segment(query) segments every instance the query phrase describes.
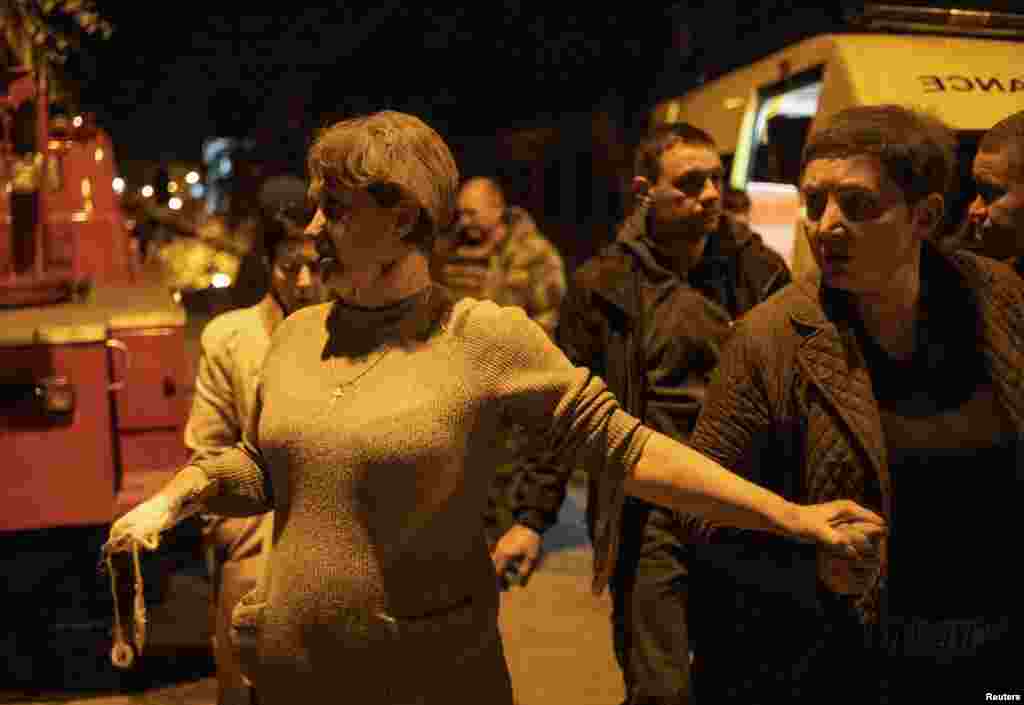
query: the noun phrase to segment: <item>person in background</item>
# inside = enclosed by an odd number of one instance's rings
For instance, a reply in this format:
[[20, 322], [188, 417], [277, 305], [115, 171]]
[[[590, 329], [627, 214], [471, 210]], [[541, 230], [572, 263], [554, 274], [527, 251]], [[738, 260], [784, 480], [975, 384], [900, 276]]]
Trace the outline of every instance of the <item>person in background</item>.
[[973, 165], [973, 174], [977, 189], [977, 197], [970, 205], [968, 217], [970, 231], [979, 253], [1007, 263], [1024, 278], [1024, 111], [1020, 111], [999, 122], [982, 137]]
[[[203, 330], [195, 396], [185, 431], [185, 443], [192, 453], [190, 462], [198, 463], [240, 442], [246, 419], [250, 416], [256, 401], [258, 381], [274, 330], [291, 312], [324, 299], [314, 239], [302, 231], [312, 214], [306, 206], [305, 182], [298, 177], [280, 176], [267, 180], [261, 191], [259, 217], [265, 265], [268, 271], [268, 291], [261, 301], [253, 306], [224, 313], [211, 320]], [[239, 658], [229, 636], [231, 613], [240, 597], [255, 588], [263, 576], [272, 535], [273, 512], [245, 518], [205, 517], [204, 540], [211, 569], [213, 589], [212, 611], [214, 650], [218, 681], [218, 705], [253, 705], [256, 701], [251, 686], [244, 680]]]
[[[444, 245], [445, 251], [440, 280], [456, 297], [469, 296], [493, 301], [503, 306], [519, 306], [551, 336], [558, 324], [560, 307], [566, 291], [566, 275], [563, 260], [554, 245], [544, 237], [529, 214], [521, 208], [507, 206], [502, 189], [494, 179], [478, 177], [466, 180], [459, 189], [454, 234]], [[528, 452], [528, 438], [521, 428], [509, 427], [502, 441], [507, 458], [498, 465], [484, 518], [489, 541], [492, 545], [514, 524], [511, 507], [514, 500], [516, 469]]]
[[726, 186], [722, 195], [722, 205], [724, 210], [732, 215], [734, 219], [748, 226], [750, 225], [750, 218], [752, 207], [752, 202], [749, 196], [745, 191], [728, 186]]
[[[604, 481], [604, 516], [616, 518], [627, 494], [724, 524], [771, 532], [822, 545], [852, 559], [866, 559], [885, 526], [877, 514], [845, 500], [810, 506], [794, 504], [743, 479], [624, 412], [603, 381], [590, 370], [573, 365], [521, 308], [453, 296], [433, 282], [430, 265], [436, 235], [450, 227], [459, 175], [449, 148], [435, 131], [413, 115], [386, 111], [337, 123], [320, 134], [310, 151], [311, 196], [320, 206], [309, 228], [317, 233], [324, 283], [334, 300], [297, 311], [278, 327], [263, 366], [258, 395], [241, 443], [188, 464], [152, 498], [135, 507], [113, 524], [105, 550], [119, 553], [139, 544], [157, 548], [161, 533], [197, 511], [245, 517], [275, 510], [274, 544], [266, 584], [244, 598], [233, 614], [233, 627], [259, 646], [258, 687], [261, 705], [290, 705], [296, 701], [442, 705], [458, 702], [512, 705], [513, 694], [498, 627], [499, 595], [483, 531], [483, 513], [499, 429], [509, 421], [530, 427], [564, 466], [579, 460]], [[595, 562], [595, 588], [602, 589], [614, 568], [614, 553], [602, 534]]]
[[[712, 137], [702, 130], [682, 122], [654, 130], [637, 148], [633, 187], [641, 205], [622, 223], [615, 242], [576, 270], [556, 340], [573, 362], [597, 371], [629, 411], [668, 436], [685, 443], [694, 428], [709, 379], [737, 318], [791, 282], [784, 259], [762, 243], [761, 238], [723, 207], [723, 167]], [[625, 680], [627, 705], [675, 705], [692, 701], [690, 655], [695, 635], [689, 628], [690, 549], [677, 513], [637, 499], [628, 499], [618, 529], [616, 573], [612, 581], [613, 607], [612, 618], [615, 652]], [[554, 524], [566, 492], [567, 470], [533, 457], [521, 467], [516, 506], [517, 525], [500, 540], [494, 553], [499, 570], [504, 560], [519, 560], [521, 572], [532, 568], [541, 534]], [[590, 477], [587, 519], [593, 536], [599, 524], [613, 519], [600, 513], [601, 477]]]
[[[1017, 582], [999, 577], [1017, 551], [1024, 421], [1024, 285], [1007, 265], [963, 251], [945, 254], [931, 242], [944, 218], [945, 198], [955, 173], [955, 136], [937, 120], [896, 105], [848, 108], [825, 120], [811, 135], [803, 153], [800, 193], [806, 212], [808, 240], [821, 274], [800, 280], [749, 313], [737, 326], [708, 390], [691, 443], [725, 465], [797, 502], [818, 502], [843, 497], [877, 509], [890, 523], [876, 560], [855, 565], [827, 553], [704, 524], [696, 533], [709, 542], [707, 564], [718, 579], [708, 585], [706, 611], [716, 626], [716, 638], [699, 646], [695, 677], [698, 697], [711, 702], [830, 702], [841, 688], [844, 702], [970, 702], [991, 693], [1019, 692], [1020, 598]], [[950, 507], [948, 527], [970, 533], [962, 550], [936, 547], [934, 506]]]

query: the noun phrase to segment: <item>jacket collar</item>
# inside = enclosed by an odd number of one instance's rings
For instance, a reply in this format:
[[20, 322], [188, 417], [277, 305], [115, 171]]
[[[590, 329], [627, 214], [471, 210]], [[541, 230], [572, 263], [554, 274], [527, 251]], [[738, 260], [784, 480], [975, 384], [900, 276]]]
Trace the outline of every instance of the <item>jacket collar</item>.
[[[797, 292], [789, 320], [800, 339], [796, 355], [797, 364], [848, 426], [875, 469], [881, 485], [884, 503], [888, 505], [891, 488], [880, 415], [862, 353], [852, 330], [852, 300], [844, 293], [822, 286], [820, 274], [816, 273], [794, 283]], [[1021, 299], [1020, 291], [1010, 291], [1006, 283], [997, 281], [992, 272], [971, 255], [943, 256], [927, 244], [922, 257], [922, 268], [927, 267], [934, 289], [949, 291], [966, 288], [973, 293], [981, 323], [979, 344], [992, 379], [1005, 406], [1019, 428], [1024, 428], [1024, 324], [1020, 321]], [[883, 506], [887, 515], [892, 506]]]
[[[677, 275], [659, 262], [654, 251], [655, 245], [649, 237], [649, 215], [647, 207], [640, 207], [624, 220], [620, 226], [615, 241], [605, 252], [612, 255], [625, 253], [632, 263], [627, 273], [620, 268], [610, 268], [601, 272], [599, 284], [594, 293], [618, 308], [629, 317], [635, 309], [636, 295], [635, 286], [636, 274], [640, 274], [645, 281], [655, 286], [673, 285], [679, 279]], [[754, 243], [755, 237], [750, 229], [727, 214], [723, 214], [719, 228], [709, 236], [705, 252], [697, 266], [702, 267], [713, 259], [721, 260], [739, 256], [742, 251]]]
[[796, 364], [819, 391], [833, 410], [851, 430], [856, 445], [864, 452], [879, 482], [883, 503], [883, 515], [891, 516], [891, 482], [880, 414], [867, 368], [852, 328], [851, 311], [852, 302], [842, 293], [821, 286], [820, 274], [814, 274], [795, 283], [798, 293], [795, 308], [790, 313], [791, 323], [801, 339], [796, 352]]

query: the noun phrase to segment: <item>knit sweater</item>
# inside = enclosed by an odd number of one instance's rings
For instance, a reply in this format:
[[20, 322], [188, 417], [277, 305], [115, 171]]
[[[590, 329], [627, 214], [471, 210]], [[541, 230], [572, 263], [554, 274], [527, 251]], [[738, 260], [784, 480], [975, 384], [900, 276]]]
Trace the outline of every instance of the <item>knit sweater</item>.
[[257, 405], [245, 442], [197, 464], [218, 488], [206, 507], [221, 513], [247, 514], [276, 508], [275, 536], [262, 626], [260, 703], [292, 705], [298, 692], [308, 702], [411, 703], [512, 703], [511, 689], [497, 628], [498, 587], [484, 538], [481, 515], [498, 449], [495, 440], [504, 424], [519, 423], [543, 437], [557, 457], [578, 460], [622, 486], [651, 432], [625, 413], [600, 379], [586, 369], [574, 367], [542, 330], [519, 309], [466, 298], [454, 305], [444, 325], [428, 337], [414, 340], [400, 332], [421, 311], [434, 288], [386, 309], [362, 309], [335, 302], [298, 311], [277, 329], [266, 361]]

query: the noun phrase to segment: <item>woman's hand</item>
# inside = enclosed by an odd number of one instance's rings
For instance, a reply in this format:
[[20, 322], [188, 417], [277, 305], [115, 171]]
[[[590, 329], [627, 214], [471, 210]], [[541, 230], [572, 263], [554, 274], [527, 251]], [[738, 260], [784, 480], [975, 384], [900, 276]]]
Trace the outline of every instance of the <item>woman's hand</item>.
[[846, 558], [861, 561], [878, 561], [881, 541], [886, 532], [885, 521], [881, 516], [849, 500], [836, 500], [830, 502], [812, 505], [795, 505], [791, 532], [799, 540], [817, 543], [823, 548]]
[[160, 533], [172, 527], [176, 522], [178, 513], [174, 504], [165, 496], [159, 494], [140, 504], [114, 522], [111, 528], [108, 540], [104, 547], [106, 552], [130, 551], [135, 542], [150, 550], [154, 550], [159, 546]]

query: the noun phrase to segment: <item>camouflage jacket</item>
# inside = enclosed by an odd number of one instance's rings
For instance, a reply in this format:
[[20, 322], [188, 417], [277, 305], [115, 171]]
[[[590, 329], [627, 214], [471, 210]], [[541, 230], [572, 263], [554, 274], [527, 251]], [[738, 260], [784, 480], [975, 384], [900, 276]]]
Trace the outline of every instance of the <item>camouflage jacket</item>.
[[532, 218], [522, 208], [510, 207], [503, 214], [507, 235], [487, 258], [477, 259], [465, 257], [458, 247], [452, 254], [451, 260], [457, 266], [482, 269], [479, 286], [458, 286], [445, 282], [456, 297], [471, 296], [475, 298], [491, 300], [503, 306], [518, 306], [524, 309], [529, 317], [540, 325], [552, 336], [558, 323], [559, 309], [568, 287], [563, 261], [556, 248], [540, 232]]

